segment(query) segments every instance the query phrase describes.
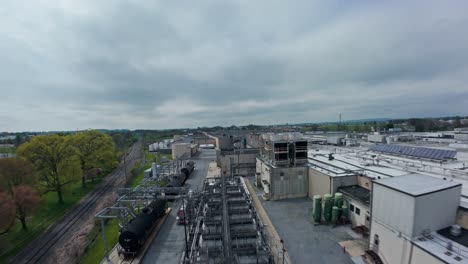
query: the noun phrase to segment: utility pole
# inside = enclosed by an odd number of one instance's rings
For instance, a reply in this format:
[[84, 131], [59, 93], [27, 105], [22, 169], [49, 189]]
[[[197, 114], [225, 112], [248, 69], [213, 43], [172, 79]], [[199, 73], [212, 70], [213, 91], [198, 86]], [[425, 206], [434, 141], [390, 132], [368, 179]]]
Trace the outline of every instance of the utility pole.
[[282, 238], [280, 241], [282, 248], [282, 264], [286, 263], [285, 262], [285, 251], [286, 251], [284, 246], [284, 242]]
[[187, 222], [187, 202], [186, 204], [185, 200], [182, 200], [183, 205], [184, 209], [184, 226], [185, 242], [185, 246], [186, 252], [185, 250], [184, 258], [187, 259], [188, 251], [188, 247], [187, 230], [187, 226], [186, 228]]

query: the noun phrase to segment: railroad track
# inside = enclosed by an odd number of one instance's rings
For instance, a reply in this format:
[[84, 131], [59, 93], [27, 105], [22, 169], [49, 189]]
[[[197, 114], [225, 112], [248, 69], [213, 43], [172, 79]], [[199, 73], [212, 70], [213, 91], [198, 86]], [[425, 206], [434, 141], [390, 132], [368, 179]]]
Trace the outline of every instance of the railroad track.
[[117, 181], [121, 180], [125, 181], [125, 163], [126, 163], [127, 170], [132, 167], [140, 151], [141, 141], [134, 144], [126, 157], [124, 157], [128, 162], [120, 162], [119, 167], [113, 172], [111, 176], [107, 177], [105, 183], [99, 186], [90, 193], [81, 204], [76, 207], [69, 215], [66, 215], [63, 223], [57, 222], [56, 227], [51, 228], [50, 232], [46, 232], [45, 237], [43, 237], [38, 246], [34, 246], [30, 249], [27, 248], [22, 251], [27, 251], [26, 255], [14, 260], [14, 263], [44, 263], [47, 255], [60, 239], [64, 237], [71, 228], [88, 212], [93, 209], [96, 204], [114, 185]]

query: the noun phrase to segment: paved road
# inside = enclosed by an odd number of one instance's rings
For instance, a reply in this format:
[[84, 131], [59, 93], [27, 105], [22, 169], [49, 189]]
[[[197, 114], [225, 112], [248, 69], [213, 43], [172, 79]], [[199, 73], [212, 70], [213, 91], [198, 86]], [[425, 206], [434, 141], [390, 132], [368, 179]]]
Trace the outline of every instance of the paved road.
[[321, 225], [315, 226], [312, 221], [312, 200], [305, 198], [291, 199], [277, 201], [264, 201], [261, 199], [263, 206], [276, 229], [279, 235], [284, 241], [285, 246], [293, 263], [348, 264], [353, 263], [349, 256], [343, 253], [342, 247], [337, 242], [353, 239], [348, 232], [350, 226], [341, 226], [334, 228], [331, 226]]
[[[164, 264], [178, 264], [185, 246], [184, 241], [185, 237], [184, 232], [184, 227], [176, 224], [176, 215], [181, 202], [179, 201], [172, 205], [174, 209], [168, 217], [166, 221], [161, 228], [157, 236], [152, 243], [143, 261], [143, 264], [163, 263]], [[215, 150], [201, 150], [200, 154], [195, 158], [192, 159], [196, 162], [196, 167], [191, 177], [187, 180], [186, 185], [188, 187], [195, 190], [200, 190], [208, 171], [208, 166], [210, 162], [216, 160], [216, 155]]]

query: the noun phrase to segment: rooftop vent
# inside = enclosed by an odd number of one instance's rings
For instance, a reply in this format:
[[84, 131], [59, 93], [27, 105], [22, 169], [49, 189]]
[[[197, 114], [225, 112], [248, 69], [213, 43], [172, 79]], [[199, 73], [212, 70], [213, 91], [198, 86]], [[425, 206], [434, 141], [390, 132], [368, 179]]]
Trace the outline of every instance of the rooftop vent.
[[452, 225], [450, 230], [450, 234], [454, 236], [460, 236], [461, 234], [461, 227], [458, 225]]
[[424, 237], [429, 237], [431, 232], [430, 229], [424, 229], [422, 234], [423, 234]]
[[446, 248], [450, 251], [453, 251], [453, 246], [452, 242], [449, 241], [447, 244]]

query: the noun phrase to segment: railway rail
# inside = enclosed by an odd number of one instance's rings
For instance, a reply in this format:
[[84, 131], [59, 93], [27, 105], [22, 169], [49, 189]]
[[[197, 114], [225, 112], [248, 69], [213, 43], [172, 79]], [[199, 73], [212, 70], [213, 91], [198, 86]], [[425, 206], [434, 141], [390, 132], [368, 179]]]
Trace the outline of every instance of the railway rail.
[[117, 169], [109, 176], [105, 178], [105, 182], [89, 193], [80, 204], [79, 204], [68, 213], [40, 237], [34, 241], [15, 257], [14, 263], [48, 263], [47, 258], [52, 249], [54, 249], [58, 241], [67, 236], [71, 228], [75, 226], [75, 224], [87, 214], [91, 214], [92, 210], [101, 199], [101, 198], [110, 193], [113, 187], [122, 181], [126, 182], [125, 170], [129, 171], [133, 166], [140, 153], [141, 145], [141, 140], [132, 146], [128, 154], [124, 156]]

